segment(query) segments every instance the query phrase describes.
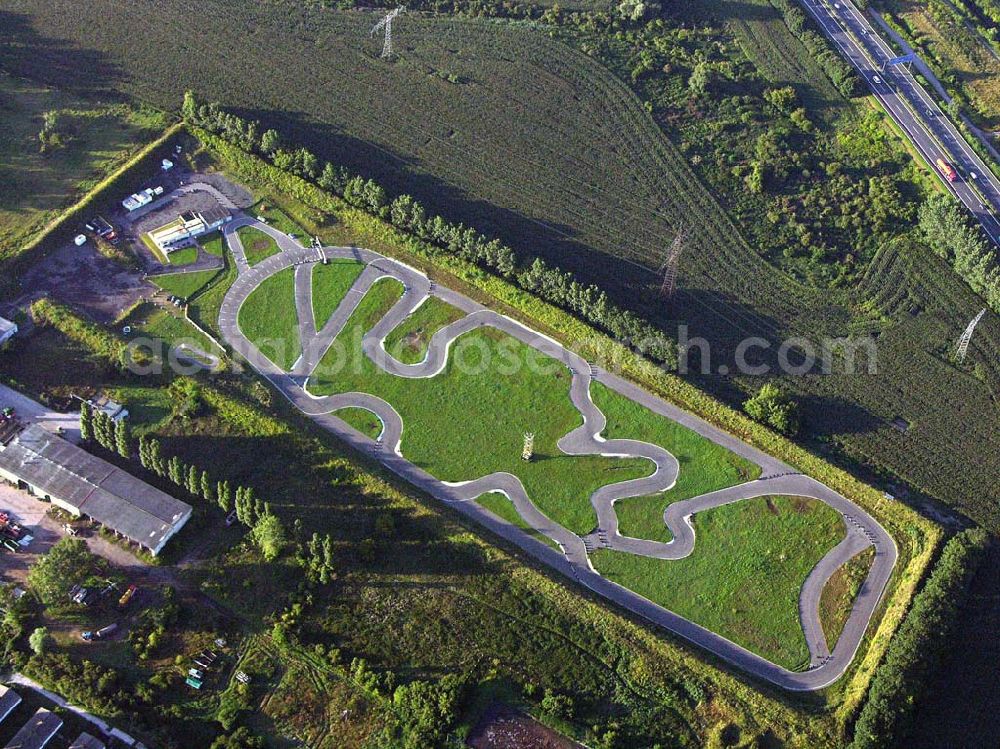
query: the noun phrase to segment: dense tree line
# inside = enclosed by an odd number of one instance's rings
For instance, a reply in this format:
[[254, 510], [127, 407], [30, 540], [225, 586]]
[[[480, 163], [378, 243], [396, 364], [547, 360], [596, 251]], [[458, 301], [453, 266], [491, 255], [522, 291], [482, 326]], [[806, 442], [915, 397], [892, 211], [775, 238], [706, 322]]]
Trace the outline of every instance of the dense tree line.
[[846, 98], [858, 95], [860, 88], [860, 81], [853, 67], [839, 55], [821, 34], [815, 30], [811, 21], [795, 0], [771, 0], [772, 4], [781, 10], [786, 26], [802, 43], [817, 61], [824, 72]]
[[882, 749], [903, 745], [913, 724], [914, 697], [926, 689], [943, 654], [950, 644], [949, 634], [953, 631], [973, 577], [982, 561], [989, 538], [983, 529], [969, 529], [954, 536], [945, 546], [939, 561], [923, 589], [914, 597], [911, 609], [890, 644], [885, 660], [872, 679], [867, 700], [856, 722], [851, 749]]
[[949, 195], [934, 194], [919, 209], [919, 226], [926, 240], [935, 253], [951, 262], [957, 274], [963, 278], [976, 293], [980, 294], [994, 311], [1000, 313], [1000, 272], [992, 248], [983, 237], [978, 227], [972, 225], [967, 215]]
[[325, 190], [341, 196], [347, 203], [387, 221], [438, 250], [475, 264], [574, 314], [670, 368], [676, 367], [676, 345], [661, 332], [638, 316], [615, 305], [599, 287], [582, 283], [570, 273], [548, 265], [539, 258], [522, 259], [508, 246], [460, 223], [453, 223], [438, 215], [431, 216], [417, 200], [406, 194], [390, 199], [385, 189], [374, 181], [348, 172], [344, 167], [321, 161], [305, 148], [293, 148], [285, 143], [275, 130], [261, 131], [260, 125], [227, 112], [216, 103], [201, 104], [190, 90], [184, 96], [182, 111], [186, 121], [217, 135], [246, 151], [263, 157], [279, 168], [315, 183]]
[[[275, 560], [287, 544], [285, 530], [279, 518], [273, 513], [269, 504], [256, 495], [251, 487], [238, 486], [234, 493], [228, 480], [213, 480], [208, 472], [192, 464], [184, 464], [177, 455], [165, 458], [160, 440], [143, 435], [138, 439], [138, 457], [141, 465], [148, 470], [186, 490], [190, 495], [218, 505], [223, 512], [235, 511], [237, 520], [251, 529], [253, 538], [267, 560]], [[89, 402], [81, 405], [81, 436], [86, 441], [93, 441], [127, 459], [132, 456], [133, 444], [127, 420], [114, 421], [102, 411], [93, 409]], [[329, 577], [329, 570], [323, 576]]]

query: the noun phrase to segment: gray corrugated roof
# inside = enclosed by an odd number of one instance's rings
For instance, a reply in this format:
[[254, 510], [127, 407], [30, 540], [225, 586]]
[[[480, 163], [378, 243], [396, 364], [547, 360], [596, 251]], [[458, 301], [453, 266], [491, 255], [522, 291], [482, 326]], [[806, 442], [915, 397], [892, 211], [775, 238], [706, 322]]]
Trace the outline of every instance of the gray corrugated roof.
[[0, 453], [0, 467], [30, 484], [76, 508], [80, 512], [146, 547], [153, 549], [190, 515], [191, 507], [37, 425], [27, 428]]
[[5, 746], [4, 749], [42, 749], [63, 724], [62, 720], [52, 712], [40, 707], [32, 717]]
[[201, 217], [208, 226], [217, 221], [223, 220], [231, 215], [230, 211], [219, 205], [217, 205], [200, 212]]
[[20, 704], [22, 698], [13, 690], [0, 684], [0, 721], [2, 721], [8, 716], [10, 712]]
[[85, 732], [80, 734], [74, 742], [70, 745], [69, 749], [106, 749], [106, 745], [96, 738], [88, 733]]

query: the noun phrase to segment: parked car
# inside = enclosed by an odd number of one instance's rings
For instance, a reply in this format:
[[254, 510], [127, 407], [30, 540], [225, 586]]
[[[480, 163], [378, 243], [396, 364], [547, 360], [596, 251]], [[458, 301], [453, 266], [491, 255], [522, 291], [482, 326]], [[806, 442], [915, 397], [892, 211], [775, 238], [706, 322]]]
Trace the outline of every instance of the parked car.
[[116, 631], [118, 627], [117, 623], [114, 623], [94, 632], [95, 631], [86, 631], [81, 633], [81, 638], [88, 642], [101, 640], [106, 638], [115, 631]]

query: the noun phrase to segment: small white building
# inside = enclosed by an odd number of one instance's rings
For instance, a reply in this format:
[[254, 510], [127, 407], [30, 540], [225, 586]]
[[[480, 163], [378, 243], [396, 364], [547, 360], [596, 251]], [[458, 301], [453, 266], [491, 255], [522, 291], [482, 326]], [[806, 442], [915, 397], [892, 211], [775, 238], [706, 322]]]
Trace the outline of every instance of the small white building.
[[114, 422], [118, 422], [128, 418], [129, 412], [123, 405], [103, 395], [88, 400], [87, 402], [95, 411], [99, 411], [105, 414]]
[[175, 220], [163, 226], [149, 232], [149, 237], [162, 251], [169, 252], [193, 244], [195, 238], [220, 228], [223, 224], [232, 220], [232, 215], [220, 205], [204, 211], [183, 213]]
[[0, 345], [4, 344], [18, 332], [18, 328], [17, 324], [4, 318], [0, 317]]

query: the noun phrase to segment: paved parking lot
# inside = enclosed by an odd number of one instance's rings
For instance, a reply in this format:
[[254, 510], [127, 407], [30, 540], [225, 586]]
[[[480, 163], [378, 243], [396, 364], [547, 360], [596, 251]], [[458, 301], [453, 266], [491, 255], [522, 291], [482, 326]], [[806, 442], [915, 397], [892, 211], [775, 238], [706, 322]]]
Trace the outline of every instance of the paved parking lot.
[[65, 414], [56, 412], [26, 396], [0, 383], [0, 411], [8, 407], [14, 407], [16, 418], [25, 425], [36, 423], [53, 432], [58, 434], [61, 427], [63, 437], [74, 442], [80, 442], [79, 412]]
[[34, 540], [23, 552], [17, 553], [5, 551], [0, 555], [0, 574], [5, 582], [23, 582], [28, 569], [38, 556], [45, 553], [64, 533], [55, 520], [46, 516], [46, 511], [52, 506], [48, 503], [42, 502], [8, 484], [0, 482], [0, 509], [11, 514], [13, 520], [22, 526], [28, 534], [34, 536]]
[[[42, 501], [0, 480], [0, 509], [11, 514], [13, 519], [35, 538], [24, 551], [16, 553], [4, 551], [0, 554], [0, 582], [23, 582], [28, 569], [40, 555], [44, 554], [62, 537], [66, 535], [61, 522], [46, 514], [53, 507], [50, 503]], [[147, 567], [144, 563], [124, 549], [101, 537], [94, 529], [81, 527], [78, 534], [87, 544], [91, 552], [107, 559], [120, 568], [138, 570]]]

